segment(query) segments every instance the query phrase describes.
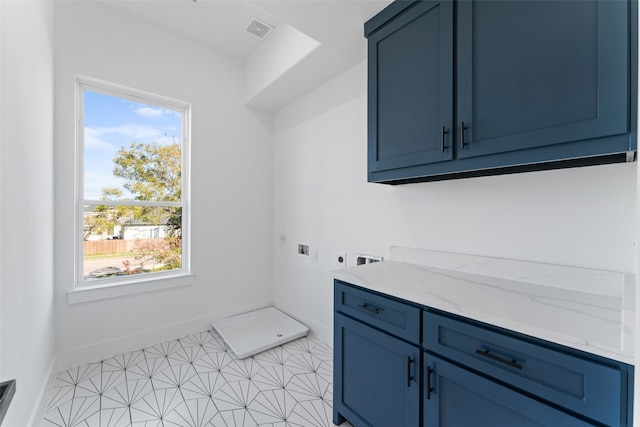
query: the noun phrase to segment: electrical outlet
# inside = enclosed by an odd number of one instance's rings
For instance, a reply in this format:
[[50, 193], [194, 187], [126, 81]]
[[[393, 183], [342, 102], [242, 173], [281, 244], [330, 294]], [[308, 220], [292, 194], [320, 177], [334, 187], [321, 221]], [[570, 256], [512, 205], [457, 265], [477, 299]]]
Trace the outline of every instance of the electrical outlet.
[[336, 253], [336, 258], [335, 256], [336, 264], [337, 266], [342, 267], [346, 267], [347, 263], [346, 258], [346, 254], [344, 253]]
[[297, 249], [297, 253], [300, 255], [307, 256], [307, 258], [310, 254], [309, 253], [309, 245], [302, 244], [298, 244]]

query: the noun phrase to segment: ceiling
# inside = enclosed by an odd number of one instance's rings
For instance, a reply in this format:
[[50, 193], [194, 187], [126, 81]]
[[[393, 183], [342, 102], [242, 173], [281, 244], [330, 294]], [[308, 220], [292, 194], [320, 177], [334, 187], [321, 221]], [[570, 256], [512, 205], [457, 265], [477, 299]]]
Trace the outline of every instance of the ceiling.
[[200, 0], [196, 2], [189, 0], [103, 0], [103, 3], [147, 22], [229, 54], [240, 59], [245, 59], [260, 43], [259, 39], [244, 30], [252, 17], [256, 17], [276, 27], [281, 21], [245, 0]]
[[[226, 53], [240, 60], [246, 60], [277, 31], [279, 25], [287, 25], [318, 41], [322, 48], [313, 52], [317, 62], [321, 60], [322, 67], [313, 64], [313, 57], [304, 58], [308, 65], [304, 70], [304, 79], [292, 72], [292, 83], [283, 96], [281, 89], [261, 97], [256, 106], [269, 110], [277, 109], [297, 96], [300, 90], [309, 90], [363, 59], [366, 54], [366, 41], [363, 35], [363, 23], [389, 4], [391, 0], [201, 0], [195, 2], [191, 0], [99, 0], [105, 4], [149, 23]], [[244, 30], [253, 16], [275, 27], [271, 35], [262, 40]], [[287, 75], [279, 77], [278, 87], [285, 87]], [[308, 84], [302, 84], [299, 80], [308, 80]], [[293, 90], [293, 85], [301, 88]]]

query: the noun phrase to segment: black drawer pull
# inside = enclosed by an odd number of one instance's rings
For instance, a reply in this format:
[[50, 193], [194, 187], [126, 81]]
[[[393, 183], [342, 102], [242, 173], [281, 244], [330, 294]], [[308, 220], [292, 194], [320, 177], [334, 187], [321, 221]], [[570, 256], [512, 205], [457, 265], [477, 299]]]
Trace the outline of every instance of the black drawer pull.
[[434, 391], [432, 385], [431, 381], [431, 377], [434, 371], [433, 370], [430, 366], [427, 366], [426, 377], [426, 396], [427, 400], [430, 400], [432, 391]]
[[517, 363], [515, 359], [509, 360], [500, 357], [493, 354], [491, 354], [489, 350], [484, 350], [476, 349], [476, 353], [482, 356], [489, 358], [493, 360], [507, 365], [514, 368], [519, 369], [523, 369], [523, 366], [521, 364]]
[[408, 355], [407, 362], [407, 387], [410, 388], [411, 386], [411, 381], [413, 380], [413, 376], [411, 374], [411, 364], [413, 363], [413, 359], [409, 356]]
[[382, 309], [370, 306], [365, 303], [366, 304], [358, 304], [358, 308], [362, 309], [375, 314], [380, 314], [381, 311], [383, 311]]
[[445, 138], [446, 140], [446, 135], [448, 132], [444, 126], [442, 126], [441, 133], [441, 151], [443, 154], [446, 150], [446, 145]]
[[460, 124], [460, 148], [463, 149], [464, 149], [467, 144], [465, 141], [465, 130], [466, 128], [464, 123], [463, 120]]

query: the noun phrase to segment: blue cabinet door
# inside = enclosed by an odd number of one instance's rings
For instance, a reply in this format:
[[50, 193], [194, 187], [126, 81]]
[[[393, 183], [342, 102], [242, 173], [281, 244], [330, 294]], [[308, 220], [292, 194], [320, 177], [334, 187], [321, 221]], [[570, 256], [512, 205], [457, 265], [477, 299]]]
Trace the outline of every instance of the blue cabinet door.
[[368, 80], [368, 161], [370, 178], [377, 172], [449, 160], [453, 158], [453, 13], [453, 3], [449, 1], [424, 1], [411, 4], [392, 20], [377, 29], [369, 35], [368, 52], [369, 57]]
[[[623, 1], [494, 1], [474, 0], [457, 2], [457, 95], [456, 110], [457, 158], [462, 159], [543, 147], [547, 150], [526, 151], [501, 158], [507, 164], [524, 164], [542, 160], [558, 160], [635, 150], [635, 142], [630, 140], [630, 3]], [[492, 158], [486, 157], [486, 166], [494, 166]], [[483, 167], [482, 162], [475, 162], [474, 167]]]
[[458, 366], [452, 364], [425, 352], [423, 370], [424, 398], [424, 427], [494, 427], [498, 426], [529, 427], [583, 427], [601, 425], [583, 420], [529, 397]]
[[391, 426], [418, 427], [420, 422], [420, 351], [417, 347], [336, 312], [334, 335], [334, 424], [340, 424], [346, 419], [355, 427], [387, 427]]

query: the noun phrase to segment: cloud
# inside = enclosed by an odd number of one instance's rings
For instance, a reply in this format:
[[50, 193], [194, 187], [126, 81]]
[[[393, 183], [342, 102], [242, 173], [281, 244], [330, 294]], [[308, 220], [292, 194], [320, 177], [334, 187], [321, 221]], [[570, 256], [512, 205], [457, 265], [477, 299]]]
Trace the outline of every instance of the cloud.
[[123, 126], [99, 128], [84, 127], [84, 140], [85, 150], [113, 151], [118, 149], [122, 146], [127, 146], [132, 142], [155, 142], [163, 144], [172, 136], [163, 133], [158, 128], [140, 125], [127, 125]]
[[147, 118], [156, 118], [161, 117], [164, 113], [165, 115], [165, 110], [163, 109], [147, 107], [140, 107], [135, 110], [135, 113], [139, 115], [140, 116]]
[[104, 132], [104, 129], [97, 129], [89, 127], [84, 127], [84, 142], [85, 150], [93, 150], [108, 151], [112, 151], [113, 147], [109, 143], [105, 141], [102, 136], [109, 132]]

